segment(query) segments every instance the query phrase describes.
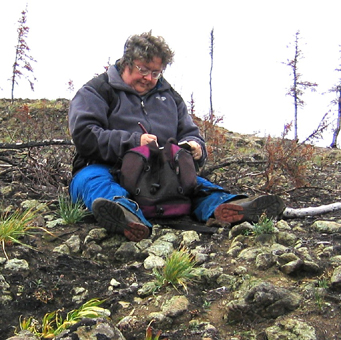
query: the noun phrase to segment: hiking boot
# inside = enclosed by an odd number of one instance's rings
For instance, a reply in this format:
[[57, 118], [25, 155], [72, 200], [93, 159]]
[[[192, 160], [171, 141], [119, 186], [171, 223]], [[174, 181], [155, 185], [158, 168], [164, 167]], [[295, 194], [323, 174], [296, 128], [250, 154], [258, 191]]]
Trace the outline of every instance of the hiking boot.
[[138, 242], [148, 237], [150, 233], [150, 228], [141, 222], [137, 216], [136, 216], [124, 207], [116, 202], [106, 199], [102, 198], [98, 198], [94, 200], [92, 206], [92, 210], [94, 215], [100, 226], [104, 227], [110, 233], [117, 233], [125, 235], [125, 237], [131, 241]]
[[255, 223], [258, 222], [260, 216], [265, 213], [268, 219], [276, 219], [281, 216], [281, 215], [285, 209], [284, 201], [278, 196], [274, 195], [266, 195], [264, 196], [260, 196], [254, 199], [249, 198], [236, 200], [219, 205], [215, 210], [214, 215], [217, 220], [230, 223], [238, 223], [246, 221]]

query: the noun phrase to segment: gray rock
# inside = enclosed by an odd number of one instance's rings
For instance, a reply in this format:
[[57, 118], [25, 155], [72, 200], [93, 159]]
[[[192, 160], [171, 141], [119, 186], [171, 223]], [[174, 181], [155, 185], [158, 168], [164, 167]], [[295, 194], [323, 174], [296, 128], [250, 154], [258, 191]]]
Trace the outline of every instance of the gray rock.
[[255, 320], [262, 318], [267, 319], [276, 318], [279, 316], [284, 315], [297, 308], [302, 298], [297, 294], [292, 293], [284, 288], [277, 287], [270, 283], [264, 282], [254, 286], [240, 299], [232, 301], [227, 304], [228, 321], [241, 321], [246, 319]]
[[277, 235], [277, 242], [283, 245], [288, 246], [292, 246], [296, 243], [297, 239], [296, 235], [290, 232], [284, 231], [283, 232], [279, 232]]
[[243, 247], [243, 243], [239, 242], [233, 242], [231, 246], [227, 252], [227, 255], [232, 257], [235, 258], [239, 255], [244, 246]]
[[108, 235], [107, 230], [104, 228], [95, 228], [91, 230], [85, 238], [84, 243], [85, 244], [89, 243], [91, 241], [100, 241], [105, 239]]
[[339, 266], [334, 269], [331, 279], [331, 283], [334, 288], [341, 288], [341, 266]]
[[63, 332], [54, 339], [59, 340], [71, 340], [75, 339], [82, 340], [96, 339], [115, 340], [125, 340], [125, 338], [122, 334], [121, 331], [106, 319], [100, 318], [95, 319], [84, 319], [74, 325], [69, 329]]
[[135, 316], [127, 316], [125, 317], [116, 324], [118, 325], [116, 325], [118, 329], [123, 330], [123, 329], [125, 330], [134, 329], [139, 322], [138, 318]]
[[25, 330], [23, 330], [19, 332], [19, 333], [14, 336], [7, 339], [8, 340], [38, 340], [41, 338], [39, 338], [29, 331]]
[[163, 235], [160, 237], [159, 238], [160, 241], [164, 241], [172, 243], [174, 243], [178, 241], [178, 236], [173, 232], [169, 232], [164, 235]]
[[115, 253], [116, 260], [117, 259], [122, 261], [125, 260], [130, 259], [135, 259], [139, 257], [140, 253], [140, 251], [136, 245], [135, 242], [124, 242], [117, 250]]
[[302, 267], [304, 263], [301, 259], [298, 259], [287, 263], [282, 266], [281, 266], [280, 270], [287, 275], [292, 274], [300, 270]]
[[255, 239], [256, 242], [261, 244], [262, 246], [266, 246], [271, 245], [275, 243], [277, 239], [277, 234], [273, 233], [269, 234], [264, 234], [258, 235]]
[[80, 237], [77, 235], [72, 235], [65, 243], [68, 247], [71, 253], [76, 253], [80, 252], [81, 242]]
[[315, 274], [319, 272], [320, 271], [320, 267], [316, 262], [312, 261], [304, 261], [303, 266], [303, 270], [309, 273]]
[[189, 246], [191, 244], [200, 240], [200, 238], [197, 232], [195, 231], [186, 231], [182, 233], [182, 240], [181, 244], [185, 246]]
[[148, 252], [149, 254], [153, 254], [153, 255], [161, 257], [166, 257], [170, 255], [174, 250], [173, 244], [170, 242], [157, 240], [149, 247]]
[[151, 254], [153, 255], [148, 256], [144, 261], [144, 265], [145, 269], [149, 270], [155, 268], [160, 268], [164, 266], [165, 262], [165, 261], [162, 257], [158, 256]]
[[278, 263], [282, 265], [287, 263], [299, 260], [299, 257], [293, 253], [289, 252], [291, 253], [285, 253], [281, 255], [278, 256]]
[[226, 274], [221, 274], [217, 279], [217, 281], [216, 281], [219, 286], [223, 286], [227, 287], [231, 291], [235, 289], [238, 279], [237, 277], [232, 275]]
[[2, 186], [0, 189], [0, 193], [4, 196], [7, 196], [11, 194], [14, 190], [14, 187], [10, 185], [6, 186]]
[[341, 233], [341, 224], [339, 223], [334, 222], [330, 221], [316, 221], [312, 224], [312, 228], [316, 230], [317, 232], [324, 233], [332, 234], [335, 233]]
[[110, 286], [112, 286], [116, 288], [120, 286], [122, 284], [119, 282], [114, 278], [112, 278], [110, 282]]
[[72, 291], [74, 295], [72, 298], [72, 301], [78, 304], [79, 304], [85, 301], [85, 299], [88, 297], [89, 291], [82, 287], [74, 287]]
[[182, 314], [186, 311], [188, 310], [189, 301], [188, 300], [185, 296], [173, 296], [171, 299], [166, 301], [162, 307], [162, 311], [166, 316], [174, 318]]
[[24, 271], [29, 269], [29, 264], [26, 260], [22, 259], [18, 259], [14, 258], [16, 259], [11, 259], [6, 262], [4, 267], [9, 270], [17, 272], [20, 271]]
[[337, 255], [332, 257], [331, 256], [330, 260], [332, 264], [337, 265], [341, 265], [341, 255]]
[[3, 291], [7, 291], [10, 287], [10, 286], [6, 281], [4, 276], [0, 274], [0, 290]]
[[58, 246], [53, 249], [53, 252], [63, 254], [69, 255], [70, 254], [70, 250], [68, 246], [64, 243]]
[[264, 331], [266, 335], [268, 340], [280, 340], [284, 339], [297, 340], [317, 340], [315, 329], [311, 326], [304, 322], [298, 320], [292, 319], [285, 319], [287, 320], [282, 320], [277, 323], [273, 326], [269, 327]]
[[233, 238], [237, 236], [238, 235], [243, 235], [248, 233], [252, 233], [254, 228], [253, 227], [249, 222], [244, 222], [242, 223], [237, 225], [232, 228], [229, 233], [229, 238]]
[[238, 259], [248, 261], [246, 262], [250, 262], [255, 261], [256, 257], [260, 254], [262, 253], [262, 249], [259, 247], [249, 247], [251, 248], [247, 248], [241, 251], [238, 257]]
[[281, 220], [276, 223], [277, 230], [278, 229], [280, 231], [291, 231], [291, 227], [290, 226], [286, 221], [282, 220]]
[[82, 255], [87, 258], [96, 257], [100, 254], [99, 253], [104, 249], [101, 246], [94, 241], [91, 241], [86, 244], [86, 248], [83, 252]]
[[199, 268], [194, 271], [195, 272], [199, 275], [197, 276], [201, 276], [202, 280], [210, 284], [214, 283], [221, 275], [223, 273], [223, 269], [219, 267], [216, 267], [212, 268]]
[[170, 317], [168, 317], [164, 314], [160, 312], [151, 312], [147, 317], [147, 321], [153, 321], [153, 324], [157, 325], [157, 327], [161, 329], [164, 328], [168, 327], [173, 324], [173, 319]]
[[272, 253], [264, 253], [257, 255], [255, 262], [256, 267], [261, 270], [265, 270], [273, 266], [276, 262], [274, 257]]

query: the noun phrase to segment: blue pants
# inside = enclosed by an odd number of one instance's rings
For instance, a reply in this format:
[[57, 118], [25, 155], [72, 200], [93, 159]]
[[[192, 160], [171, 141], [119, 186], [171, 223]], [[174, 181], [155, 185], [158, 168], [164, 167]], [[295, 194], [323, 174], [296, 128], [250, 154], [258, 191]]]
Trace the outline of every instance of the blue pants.
[[[116, 182], [109, 171], [112, 166], [97, 164], [93, 164], [84, 168], [77, 173], [72, 180], [70, 186], [70, 195], [73, 202], [79, 200], [83, 202], [90, 212], [91, 210], [93, 201], [97, 198], [103, 198], [116, 201], [133, 213], [138, 216], [141, 221], [146, 225], [152, 227], [151, 223], [144, 217], [142, 212], [134, 201], [130, 200], [130, 194]], [[197, 177], [198, 184], [203, 186], [199, 195], [193, 199], [193, 213], [198, 221], [205, 222], [212, 216], [216, 208], [221, 204], [243, 196], [230, 194], [223, 191], [216, 191], [210, 192], [211, 189], [222, 189], [220, 186], [216, 185], [201, 177]]]

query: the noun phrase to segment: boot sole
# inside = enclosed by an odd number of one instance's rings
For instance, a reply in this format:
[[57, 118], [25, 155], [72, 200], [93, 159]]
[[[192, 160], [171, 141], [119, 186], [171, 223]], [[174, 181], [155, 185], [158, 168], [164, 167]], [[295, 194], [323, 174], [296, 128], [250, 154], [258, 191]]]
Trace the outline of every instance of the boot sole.
[[92, 207], [93, 213], [100, 226], [104, 227], [110, 233], [117, 233], [125, 235], [125, 237], [131, 241], [138, 242], [148, 237], [150, 233], [149, 228], [141, 222], [138, 222], [138, 218], [136, 216], [136, 221], [130, 220], [125, 214], [123, 209], [126, 208], [120, 207], [117, 203], [104, 199], [96, 199], [93, 203]]
[[264, 213], [266, 214], [267, 218], [272, 219], [278, 218], [283, 212], [285, 208], [284, 203], [280, 197], [275, 195], [271, 195], [267, 196], [261, 196], [253, 200], [248, 202], [244, 202], [240, 204], [226, 203], [222, 204], [215, 209], [214, 215], [216, 219], [225, 222], [231, 223], [242, 222], [246, 221], [255, 223], [258, 222], [260, 216]]

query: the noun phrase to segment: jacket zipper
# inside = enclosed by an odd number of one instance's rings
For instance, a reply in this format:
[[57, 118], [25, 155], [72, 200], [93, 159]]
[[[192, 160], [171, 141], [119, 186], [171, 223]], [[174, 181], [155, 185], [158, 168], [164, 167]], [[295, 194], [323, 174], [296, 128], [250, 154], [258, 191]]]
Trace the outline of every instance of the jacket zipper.
[[149, 115], [148, 114], [146, 110], [145, 107], [143, 100], [141, 100], [141, 106], [143, 111], [145, 115]]

